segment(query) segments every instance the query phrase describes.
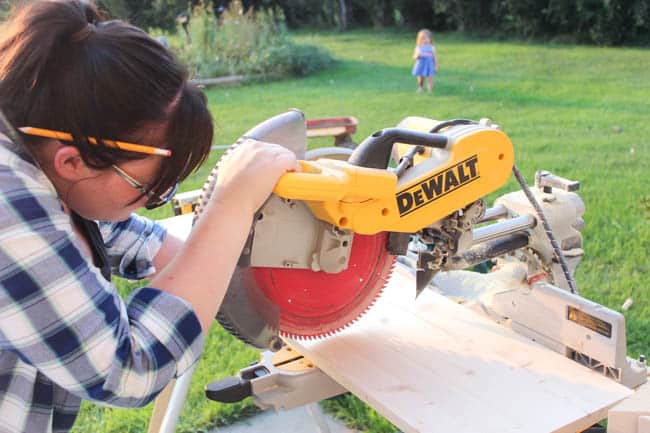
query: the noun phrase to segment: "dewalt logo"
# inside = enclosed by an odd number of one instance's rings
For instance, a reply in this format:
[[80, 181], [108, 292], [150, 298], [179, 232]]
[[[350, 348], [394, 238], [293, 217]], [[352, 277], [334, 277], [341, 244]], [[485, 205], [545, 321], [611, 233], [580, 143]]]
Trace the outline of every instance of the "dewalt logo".
[[474, 155], [455, 165], [435, 174], [421, 182], [408, 188], [398, 193], [396, 196], [400, 216], [404, 216], [440, 198], [461, 188], [475, 180], [480, 178], [478, 170], [478, 156]]

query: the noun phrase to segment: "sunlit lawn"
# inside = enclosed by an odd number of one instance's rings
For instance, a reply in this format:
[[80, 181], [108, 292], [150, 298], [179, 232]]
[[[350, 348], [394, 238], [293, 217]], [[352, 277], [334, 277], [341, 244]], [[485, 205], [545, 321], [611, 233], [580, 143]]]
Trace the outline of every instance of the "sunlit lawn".
[[[440, 64], [434, 95], [415, 93], [415, 81], [410, 75], [413, 34], [401, 33], [354, 32], [347, 34], [299, 34], [298, 41], [326, 46], [340, 62], [335, 68], [307, 78], [207, 90], [218, 129], [216, 144], [228, 144], [258, 122], [292, 107], [303, 109], [308, 118], [332, 116], [356, 116], [360, 127], [354, 137], [357, 143], [377, 129], [393, 126], [406, 116], [414, 115], [440, 119], [489, 117], [502, 127], [515, 144], [516, 163], [531, 183], [535, 169], [545, 169], [582, 182], [581, 195], [586, 205], [584, 239], [585, 256], [575, 276], [582, 295], [618, 311], [628, 296], [635, 302], [625, 314], [628, 322], [628, 350], [631, 356], [650, 352], [650, 302], [646, 294], [650, 284], [648, 257], [650, 253], [650, 183], [646, 177], [650, 168], [650, 50], [530, 44], [467, 39], [457, 35], [436, 35]], [[252, 409], [251, 401], [230, 407], [205, 400], [202, 389], [206, 382], [235, 373], [257, 357], [256, 352], [244, 346], [215, 325], [210, 333], [204, 356], [198, 367], [178, 431], [186, 432], [201, 431], [244, 415]], [[100, 409], [86, 404], [74, 431], [131, 432], [145, 431], [151, 407], [138, 410]], [[360, 428], [371, 432], [391, 432], [396, 429], [353, 397], [327, 403], [330, 408]], [[182, 185], [182, 191], [199, 188], [217, 156]], [[150, 214], [154, 219], [171, 215], [170, 208]], [[501, 192], [516, 189], [513, 180]]]

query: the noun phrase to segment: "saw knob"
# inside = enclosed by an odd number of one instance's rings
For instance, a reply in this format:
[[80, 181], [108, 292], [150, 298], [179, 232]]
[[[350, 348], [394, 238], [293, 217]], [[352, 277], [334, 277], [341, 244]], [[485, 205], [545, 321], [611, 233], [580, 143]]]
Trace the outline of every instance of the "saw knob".
[[535, 178], [535, 184], [537, 188], [543, 189], [544, 192], [548, 193], [552, 192], [552, 188], [557, 188], [569, 192], [574, 192], [579, 190], [580, 186], [580, 182], [567, 179], [553, 174], [546, 170], [536, 171]]

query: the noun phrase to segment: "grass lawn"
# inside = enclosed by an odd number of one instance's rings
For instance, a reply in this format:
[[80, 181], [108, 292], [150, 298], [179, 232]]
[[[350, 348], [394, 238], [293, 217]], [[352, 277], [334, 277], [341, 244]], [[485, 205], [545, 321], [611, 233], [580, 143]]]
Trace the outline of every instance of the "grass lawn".
[[[354, 138], [358, 143], [377, 129], [393, 126], [406, 116], [415, 115], [439, 119], [489, 117], [499, 124], [514, 142], [516, 163], [531, 184], [535, 170], [544, 169], [582, 182], [581, 196], [585, 202], [584, 258], [575, 276], [582, 295], [617, 311], [629, 296], [635, 302], [625, 314], [628, 327], [628, 351], [631, 356], [650, 353], [650, 302], [646, 293], [650, 288], [650, 184], [646, 177], [650, 169], [650, 50], [533, 44], [469, 39], [456, 35], [435, 35], [440, 64], [434, 95], [415, 93], [415, 80], [410, 75], [414, 33], [355, 32], [343, 34], [299, 34], [298, 41], [327, 47], [340, 62], [335, 68], [308, 78], [207, 90], [217, 126], [217, 144], [229, 144], [254, 124], [294, 106], [303, 110], [308, 118], [350, 115], [359, 118], [359, 129]], [[246, 415], [254, 409], [250, 400], [238, 405], [222, 405], [205, 400], [202, 390], [206, 382], [229, 375], [258, 357], [255, 351], [244, 346], [216, 325], [212, 329], [177, 431], [196, 432]], [[145, 431], [152, 406], [139, 410], [104, 409], [85, 404], [74, 431], [129, 432]], [[372, 432], [394, 432], [395, 428], [355, 398], [348, 396], [327, 402], [326, 406], [358, 428]], [[199, 188], [216, 157], [180, 187], [184, 191]], [[154, 219], [172, 215], [169, 208], [149, 213]], [[517, 188], [513, 179], [498, 194]], [[330, 142], [321, 139], [316, 145]]]

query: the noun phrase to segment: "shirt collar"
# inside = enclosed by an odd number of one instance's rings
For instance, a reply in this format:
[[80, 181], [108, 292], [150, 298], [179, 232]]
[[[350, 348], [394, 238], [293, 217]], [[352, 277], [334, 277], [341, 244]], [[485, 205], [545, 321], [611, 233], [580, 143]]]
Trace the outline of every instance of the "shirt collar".
[[49, 189], [54, 196], [59, 196], [53, 184], [45, 174], [38, 166], [28, 151], [12, 141], [4, 134], [0, 132], [0, 164], [6, 164], [11, 167], [27, 173], [35, 180]]

